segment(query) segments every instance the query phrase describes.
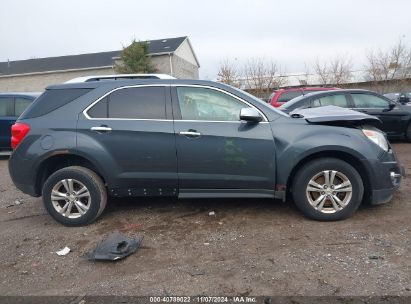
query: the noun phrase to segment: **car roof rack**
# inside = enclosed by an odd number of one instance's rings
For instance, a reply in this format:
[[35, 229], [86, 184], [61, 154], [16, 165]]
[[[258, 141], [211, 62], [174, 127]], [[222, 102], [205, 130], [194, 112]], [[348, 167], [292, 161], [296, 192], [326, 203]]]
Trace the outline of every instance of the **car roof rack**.
[[166, 74], [114, 74], [112, 75], [93, 75], [74, 78], [65, 82], [66, 83], [75, 83], [90, 82], [95, 81], [116, 80], [137, 79], [176, 79], [176, 78]]

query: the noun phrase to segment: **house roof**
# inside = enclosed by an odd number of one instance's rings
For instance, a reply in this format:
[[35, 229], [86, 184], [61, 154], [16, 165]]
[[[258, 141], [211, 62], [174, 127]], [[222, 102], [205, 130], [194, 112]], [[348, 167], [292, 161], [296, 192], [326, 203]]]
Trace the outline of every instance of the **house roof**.
[[[122, 51], [118, 50], [119, 51], [114, 51], [95, 53], [62, 56], [56, 57], [39, 58], [24, 60], [0, 62], [0, 76], [24, 74], [49, 72], [54, 71], [72, 70], [109, 67], [113, 66], [115, 59], [120, 57]], [[148, 45], [148, 54], [152, 56], [174, 53], [177, 49], [188, 37], [178, 37], [176, 38], [170, 38], [147, 41]]]

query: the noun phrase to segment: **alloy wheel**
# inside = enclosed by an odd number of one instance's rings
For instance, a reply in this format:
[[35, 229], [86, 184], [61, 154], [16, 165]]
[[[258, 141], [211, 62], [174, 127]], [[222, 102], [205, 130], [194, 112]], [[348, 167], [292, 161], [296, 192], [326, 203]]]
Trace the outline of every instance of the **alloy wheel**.
[[51, 194], [51, 198], [52, 204], [55, 210], [63, 216], [71, 219], [80, 217], [86, 213], [89, 210], [91, 202], [91, 196], [89, 191], [85, 185], [79, 181], [74, 179], [63, 179], [58, 182], [52, 189]]
[[330, 170], [325, 170], [312, 177], [308, 183], [306, 190], [306, 195], [309, 202], [313, 208], [323, 213], [334, 213], [340, 211], [350, 203], [352, 196], [352, 184], [346, 175], [338, 171]]

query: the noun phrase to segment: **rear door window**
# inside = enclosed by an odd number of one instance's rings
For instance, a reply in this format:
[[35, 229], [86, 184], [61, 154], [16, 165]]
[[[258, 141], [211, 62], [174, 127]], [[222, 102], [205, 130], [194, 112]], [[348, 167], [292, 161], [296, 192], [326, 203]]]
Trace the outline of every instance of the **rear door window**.
[[318, 107], [332, 105], [346, 108], [349, 107], [347, 99], [345, 95], [343, 94], [338, 94], [334, 95], [330, 95], [317, 98], [312, 101], [312, 107]]
[[14, 98], [12, 97], [0, 97], [0, 117], [3, 117], [14, 116]]
[[95, 118], [105, 118], [128, 119], [166, 119], [166, 102], [165, 87], [137, 87], [135, 88], [128, 88], [116, 90], [98, 102], [87, 112], [90, 117]]

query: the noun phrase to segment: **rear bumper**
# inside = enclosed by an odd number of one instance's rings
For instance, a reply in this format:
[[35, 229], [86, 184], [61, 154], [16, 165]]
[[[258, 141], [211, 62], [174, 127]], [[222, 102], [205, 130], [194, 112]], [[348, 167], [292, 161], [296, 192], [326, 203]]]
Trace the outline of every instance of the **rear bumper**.
[[35, 180], [32, 175], [33, 171], [31, 169], [32, 164], [14, 152], [10, 156], [8, 164], [10, 176], [15, 186], [22, 192], [31, 196], [38, 197], [42, 194], [36, 190], [35, 184]]
[[38, 193], [37, 193], [33, 185], [22, 184], [14, 183], [17, 188], [21, 191], [26, 194], [35, 197], [37, 197], [42, 196]]

